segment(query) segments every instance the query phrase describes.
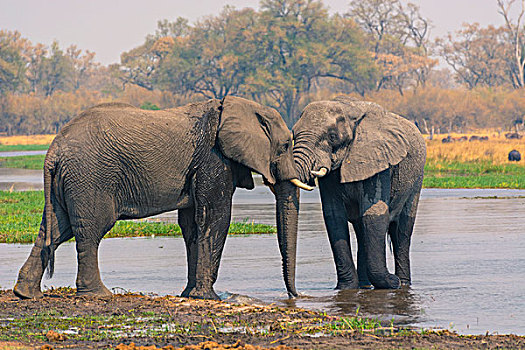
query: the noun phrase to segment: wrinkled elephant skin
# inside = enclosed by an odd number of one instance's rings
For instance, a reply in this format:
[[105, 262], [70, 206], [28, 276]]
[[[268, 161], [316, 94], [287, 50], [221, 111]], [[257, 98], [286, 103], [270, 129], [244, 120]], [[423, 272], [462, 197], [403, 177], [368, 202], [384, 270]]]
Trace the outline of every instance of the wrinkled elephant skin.
[[[422, 183], [426, 152], [425, 142], [416, 126], [404, 118], [388, 112], [375, 103], [360, 101], [346, 97], [339, 97], [334, 100], [315, 102], [308, 105], [293, 128], [294, 140], [294, 157], [300, 180], [313, 186], [316, 177], [319, 184], [323, 214], [337, 273], [337, 289], [372, 288], [398, 288], [411, 283], [409, 249]], [[278, 204], [278, 231], [282, 241], [288, 242], [289, 251], [283, 253], [283, 269], [293, 276], [295, 269], [295, 244], [297, 235], [298, 197], [297, 189], [290, 186], [277, 184], [276, 195], [284, 203]], [[385, 239], [387, 231], [391, 238], [395, 261], [395, 275], [389, 272], [386, 265], [386, 248]], [[351, 252], [348, 223], [352, 224], [357, 237], [358, 247], [356, 270]], [[288, 290], [295, 292], [295, 282], [292, 277], [287, 283]]]
[[59, 133], [50, 147], [45, 159], [44, 172], [45, 207], [38, 237], [28, 259], [20, 270], [14, 293], [21, 298], [33, 298], [42, 296], [40, 286], [43, 273], [47, 266], [52, 276], [55, 249], [62, 243], [75, 236], [78, 262], [76, 286], [78, 295], [112, 295], [101, 281], [98, 265], [98, 247], [102, 238], [113, 226], [117, 220], [142, 218], [177, 209], [187, 252], [188, 280], [182, 296], [219, 299], [213, 289], [231, 217], [232, 196], [237, 187], [250, 189], [254, 187], [251, 170], [262, 174], [266, 183], [273, 184], [297, 178], [292, 152], [291, 134], [281, 117], [275, 110], [241, 98], [227, 97], [222, 100], [212, 100], [160, 111], [145, 111], [123, 103], [109, 103], [98, 105], [85, 111], [66, 125]]

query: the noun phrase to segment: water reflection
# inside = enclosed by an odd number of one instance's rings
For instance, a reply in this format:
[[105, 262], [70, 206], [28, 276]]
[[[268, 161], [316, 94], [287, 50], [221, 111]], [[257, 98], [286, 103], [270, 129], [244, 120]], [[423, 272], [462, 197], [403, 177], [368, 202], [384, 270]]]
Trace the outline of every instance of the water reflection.
[[343, 315], [350, 316], [355, 315], [374, 318], [384, 322], [389, 322], [394, 319], [394, 325], [407, 326], [420, 322], [424, 317], [424, 312], [421, 308], [421, 301], [419, 295], [410, 288], [403, 288], [398, 290], [341, 290], [335, 291], [330, 295], [319, 297], [303, 296], [296, 299], [283, 300], [282, 303], [290, 307], [307, 307], [315, 309], [321, 308], [334, 315]]

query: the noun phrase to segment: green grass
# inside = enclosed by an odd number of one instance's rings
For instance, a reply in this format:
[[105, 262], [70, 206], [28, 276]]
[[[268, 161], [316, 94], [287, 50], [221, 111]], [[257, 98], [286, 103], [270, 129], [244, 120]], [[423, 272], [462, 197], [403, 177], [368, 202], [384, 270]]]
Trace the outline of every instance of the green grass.
[[430, 159], [427, 159], [425, 169], [425, 176], [423, 186], [427, 188], [496, 188], [525, 189], [525, 165], [515, 163], [503, 164], [495, 164], [489, 161], [467, 162], [462, 162]]
[[0, 143], [0, 152], [19, 151], [35, 151], [46, 150], [49, 148], [49, 144], [47, 145], [1, 145]]
[[[36, 238], [41, 220], [44, 203], [44, 198], [43, 191], [32, 191], [18, 192], [0, 191], [0, 243], [32, 243]], [[118, 221], [115, 226], [104, 238], [119, 237], [175, 236], [180, 236], [181, 232], [180, 227], [176, 224], [160, 222], [136, 221]], [[275, 233], [277, 229], [273, 226], [261, 224], [251, 223], [246, 220], [243, 222], [235, 222], [230, 225], [229, 234], [250, 234]]]
[[46, 155], [31, 155], [29, 156], [24, 156], [4, 157], [0, 157], [0, 168], [15, 168], [28, 169], [32, 169], [36, 170], [43, 169], [44, 160]]

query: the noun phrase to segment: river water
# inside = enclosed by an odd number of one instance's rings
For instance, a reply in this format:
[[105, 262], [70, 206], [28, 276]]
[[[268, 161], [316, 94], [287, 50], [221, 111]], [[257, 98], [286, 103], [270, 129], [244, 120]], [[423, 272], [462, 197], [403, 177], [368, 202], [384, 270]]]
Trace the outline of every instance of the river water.
[[[413, 284], [410, 289], [391, 291], [379, 290], [335, 291], [335, 270], [322, 218], [318, 190], [308, 193], [302, 192], [298, 247], [297, 276], [297, 287], [302, 296], [293, 300], [287, 300], [281, 274], [280, 257], [275, 235], [228, 237], [215, 289], [224, 296], [235, 293], [259, 299], [268, 303], [321, 310], [340, 315], [362, 315], [404, 326], [448, 328], [465, 334], [496, 333], [525, 334], [525, 191], [509, 190], [436, 190], [428, 189], [423, 191], [414, 233], [411, 253]], [[103, 281], [110, 288], [164, 294], [179, 294], [184, 287], [186, 279], [185, 247], [182, 238], [156, 238], [104, 239], [100, 248], [100, 264]], [[238, 190], [234, 198], [233, 216], [235, 220], [246, 220], [274, 224], [274, 212], [273, 195], [262, 185], [252, 191]], [[0, 244], [0, 288], [12, 288], [18, 272], [32, 246], [19, 244]], [[57, 250], [55, 276], [49, 280], [43, 279], [43, 286], [75, 286], [76, 258], [74, 244], [66, 243]], [[169, 212], [151, 220], [176, 221], [176, 212]], [[388, 252], [390, 268], [392, 268], [392, 255]], [[1, 183], [6, 175], [0, 174]]]

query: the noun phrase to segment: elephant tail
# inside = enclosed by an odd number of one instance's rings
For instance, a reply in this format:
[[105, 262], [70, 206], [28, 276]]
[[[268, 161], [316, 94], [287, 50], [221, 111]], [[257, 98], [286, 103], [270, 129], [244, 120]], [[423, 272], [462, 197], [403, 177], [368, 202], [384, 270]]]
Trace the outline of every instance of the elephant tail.
[[47, 254], [48, 261], [47, 270], [47, 278], [52, 278], [54, 271], [55, 249], [56, 248], [53, 229], [58, 225], [52, 225], [56, 221], [55, 212], [53, 206], [52, 196], [54, 175], [56, 164], [54, 153], [50, 150], [46, 156], [44, 167], [44, 187], [45, 203], [44, 212], [46, 225], [45, 226], [45, 237], [44, 250]]

